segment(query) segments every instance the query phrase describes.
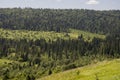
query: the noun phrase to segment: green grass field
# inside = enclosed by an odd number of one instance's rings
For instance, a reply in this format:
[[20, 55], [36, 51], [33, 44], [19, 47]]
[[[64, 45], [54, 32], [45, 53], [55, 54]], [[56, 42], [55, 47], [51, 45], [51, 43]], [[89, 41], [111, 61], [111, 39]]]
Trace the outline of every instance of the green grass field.
[[37, 80], [120, 80], [120, 59], [116, 59], [111, 61], [106, 61], [100, 62], [96, 64], [92, 65], [90, 65], [83, 67], [71, 70], [70, 70], [63, 72], [55, 74], [53, 74], [49, 76], [39, 79]]
[[46, 39], [47, 42], [49, 39], [54, 41], [58, 38], [65, 39], [70, 39], [68, 38], [73, 39], [79, 38], [77, 37], [80, 36], [82, 34], [84, 39], [87, 41], [91, 41], [94, 37], [104, 39], [105, 37], [105, 35], [102, 35], [94, 33], [87, 32], [79, 30], [72, 29], [68, 30], [71, 32], [69, 33], [62, 32], [60, 33], [52, 31], [34, 31], [20, 30], [10, 30], [0, 29], [0, 35], [1, 33], [0, 38], [2, 38], [13, 39], [18, 40], [22, 39], [35, 40], [43, 38]]

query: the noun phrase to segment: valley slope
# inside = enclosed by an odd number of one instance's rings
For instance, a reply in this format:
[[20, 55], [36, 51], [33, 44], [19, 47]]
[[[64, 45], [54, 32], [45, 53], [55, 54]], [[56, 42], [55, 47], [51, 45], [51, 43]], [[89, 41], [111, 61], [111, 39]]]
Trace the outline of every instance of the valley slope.
[[120, 65], [120, 59], [115, 59], [113, 60], [100, 62], [96, 64], [90, 65], [83, 67], [78, 68], [71, 70], [70, 70], [56, 74], [53, 74], [49, 76], [39, 79], [37, 80], [119, 80], [120, 78], [120, 69], [119, 71]]

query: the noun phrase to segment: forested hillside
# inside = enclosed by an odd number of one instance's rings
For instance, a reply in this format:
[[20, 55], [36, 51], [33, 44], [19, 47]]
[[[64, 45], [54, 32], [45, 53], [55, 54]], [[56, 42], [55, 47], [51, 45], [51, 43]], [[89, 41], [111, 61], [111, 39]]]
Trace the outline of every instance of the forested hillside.
[[27, 8], [23, 9], [17, 8], [12, 9], [6, 8], [8, 9], [0, 9], [0, 27], [6, 29], [18, 29], [33, 30], [37, 30], [52, 31], [61, 32], [66, 31], [70, 28], [79, 29], [96, 33], [104, 34], [114, 32], [119, 29], [120, 31], [120, 12], [119, 10], [103, 11], [86, 10], [82, 9], [81, 10], [77, 9], [43, 9], [37, 9]]
[[[120, 56], [120, 36], [119, 34], [116, 34], [108, 36], [107, 35], [106, 39], [92, 38], [94, 39], [90, 42], [85, 41], [83, 37], [81, 36], [80, 36], [76, 39], [70, 39], [66, 40], [59, 38], [55, 41], [49, 40], [49, 42], [48, 42], [44, 39], [34, 40], [36, 41], [24, 39], [17, 40], [13, 39], [0, 38], [0, 55], [1, 61], [3, 61], [5, 65], [1, 65], [0, 76], [0, 78], [6, 80], [6, 79], [10, 79], [15, 80], [13, 79], [22, 80], [20, 79], [27, 80], [33, 80], [36, 78], [37, 78], [49, 75], [63, 71], [79, 67], [93, 63], [97, 63], [95, 62], [106, 60], [104, 59], [119, 58]], [[7, 58], [8, 62], [4, 61], [5, 58], [6, 60]], [[14, 62], [9, 62], [12, 60]], [[16, 72], [20, 72], [16, 74], [15, 75]]]
[[71, 9], [38, 9], [24, 8], [26, 9], [15, 8], [11, 9], [7, 8], [5, 9], [0, 9], [0, 79], [3, 80], [35, 80], [36, 78], [40, 78], [49, 75], [67, 70], [83, 66], [101, 61], [106, 60], [117, 58], [120, 58], [120, 10], [102, 11], [87, 10]]

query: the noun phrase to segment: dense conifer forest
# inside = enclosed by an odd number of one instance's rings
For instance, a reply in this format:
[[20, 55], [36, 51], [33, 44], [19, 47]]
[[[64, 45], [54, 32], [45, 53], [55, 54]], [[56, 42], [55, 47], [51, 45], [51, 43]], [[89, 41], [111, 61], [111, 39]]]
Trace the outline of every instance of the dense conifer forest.
[[[38, 78], [56, 73], [67, 70], [98, 62], [98, 61], [102, 61], [108, 59], [120, 58], [120, 10], [102, 11], [87, 10], [81, 9], [82, 10], [76, 9], [37, 9], [27, 8], [23, 9], [19, 8], [8, 9], [10, 8], [2, 9], [1, 7], [0, 12], [0, 26], [1, 30], [5, 30], [8, 31], [3, 34], [1, 32], [0, 37], [0, 79], [5, 80], [9, 79], [12, 80], [34, 80]], [[32, 30], [33, 31], [37, 31], [39, 32], [43, 31], [43, 33], [38, 33], [44, 36], [44, 32], [51, 32], [64, 33], [64, 36], [68, 37], [66, 38], [68, 39], [62, 38], [63, 36], [57, 37], [60, 36], [56, 34], [56, 40], [50, 39], [46, 39], [46, 37], [39, 38], [33, 39], [34, 38], [33, 36], [32, 39], [27, 38], [29, 37], [24, 36], [20, 39], [12, 38], [6, 38], [2, 36], [6, 36], [10, 37], [9, 36], [14, 34], [15, 33], [10, 33], [15, 30], [19, 30], [15, 32], [18, 33], [22, 35], [26, 34], [25, 31], [26, 29], [29, 34], [33, 34]], [[87, 36], [81, 32], [77, 38], [70, 38], [70, 29], [75, 29], [89, 32], [90, 33], [94, 33], [102, 35], [106, 36], [104, 37], [106, 38], [102, 38], [94, 36], [94, 38], [88, 37], [88, 40], [85, 40], [84, 36]], [[34, 33], [32, 36], [38, 35]], [[45, 35], [46, 36], [49, 34]], [[90, 34], [93, 35], [95, 34]]]
[[31, 30], [37, 30], [52, 31], [61, 32], [66, 31], [70, 28], [78, 29], [92, 32], [97, 33], [105, 34], [106, 33], [110, 33], [115, 31], [119, 29], [120, 29], [120, 12], [119, 10], [103, 11], [86, 10], [82, 9], [81, 10], [77, 9], [40, 9], [24, 8], [26, 9], [16, 8], [12, 9], [6, 8], [8, 9], [0, 9], [0, 27], [6, 29], [15, 29], [22, 30], [20, 29]]

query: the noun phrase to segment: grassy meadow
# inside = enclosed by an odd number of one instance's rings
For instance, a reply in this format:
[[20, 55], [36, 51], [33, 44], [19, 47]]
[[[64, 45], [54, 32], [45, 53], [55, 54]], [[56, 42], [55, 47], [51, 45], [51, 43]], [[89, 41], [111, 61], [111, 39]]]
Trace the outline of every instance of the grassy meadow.
[[120, 59], [114, 59], [116, 60], [106, 61], [100, 62], [96, 64], [92, 65], [90, 65], [83, 67], [71, 70], [70, 70], [63, 72], [55, 74], [53, 74], [49, 76], [39, 79], [37, 80], [120, 80], [120, 68], [119, 70], [120, 66]]

